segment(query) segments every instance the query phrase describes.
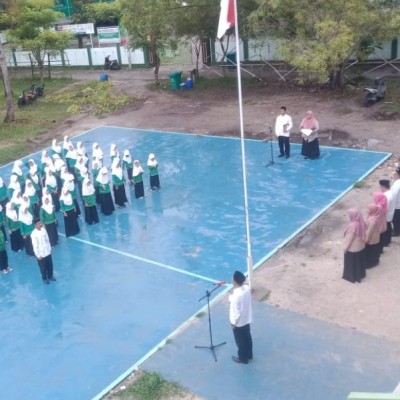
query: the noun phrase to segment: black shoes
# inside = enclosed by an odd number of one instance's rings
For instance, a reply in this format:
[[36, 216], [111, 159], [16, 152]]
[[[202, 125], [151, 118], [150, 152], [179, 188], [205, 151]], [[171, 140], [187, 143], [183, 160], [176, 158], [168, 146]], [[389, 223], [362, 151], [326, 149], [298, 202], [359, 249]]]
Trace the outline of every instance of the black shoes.
[[246, 364], [248, 364], [248, 361], [242, 360], [238, 357], [236, 356], [232, 356], [232, 360], [237, 363]]
[[280, 158], [285, 156], [283, 155], [285, 154], [281, 154], [277, 156]]
[[54, 281], [56, 281], [56, 278], [55, 277], [51, 277], [50, 279], [49, 277], [49, 280]]

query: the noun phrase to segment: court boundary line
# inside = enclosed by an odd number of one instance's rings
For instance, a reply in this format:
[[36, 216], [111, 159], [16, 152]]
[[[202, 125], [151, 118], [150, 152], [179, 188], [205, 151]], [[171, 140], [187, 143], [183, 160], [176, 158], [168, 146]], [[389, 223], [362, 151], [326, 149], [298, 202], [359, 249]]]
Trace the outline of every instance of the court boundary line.
[[[208, 308], [207, 303], [190, 317], [179, 326], [164, 339], [158, 343], [135, 363], [115, 379], [106, 387], [100, 392], [90, 400], [100, 400], [125, 379], [132, 373], [140, 368], [141, 365], [148, 360], [151, 356], [157, 352], [166, 345], [168, 340], [176, 336], [181, 332], [183, 328], [187, 326], [194, 321], [198, 319], [198, 314], [204, 311]], [[226, 284], [224, 290], [214, 297], [214, 299], [210, 301], [210, 306], [212, 306], [223, 298], [232, 289], [233, 285], [231, 284]]]
[[[340, 194], [336, 197], [316, 214], [280, 243], [276, 248], [272, 250], [263, 257], [254, 265], [253, 269], [255, 270], [259, 267], [300, 233], [304, 230], [323, 214], [331, 207], [354, 188], [354, 184], [346, 189]], [[383, 152], [381, 153], [387, 155], [380, 161], [375, 164], [360, 177], [359, 180], [360, 181], [364, 179], [378, 168], [382, 164], [388, 160], [394, 153], [390, 153]]]
[[[115, 249], [93, 242], [75, 237], [71, 236], [69, 239], [83, 243], [89, 245], [121, 255], [130, 258], [150, 264], [182, 274], [190, 276], [190, 277], [200, 279], [211, 283], [215, 283], [217, 279], [212, 279], [208, 277], [204, 276], [198, 274], [183, 270], [179, 268], [167, 265], [160, 262], [148, 259], [129, 253]], [[59, 232], [59, 235], [66, 237], [64, 233]]]

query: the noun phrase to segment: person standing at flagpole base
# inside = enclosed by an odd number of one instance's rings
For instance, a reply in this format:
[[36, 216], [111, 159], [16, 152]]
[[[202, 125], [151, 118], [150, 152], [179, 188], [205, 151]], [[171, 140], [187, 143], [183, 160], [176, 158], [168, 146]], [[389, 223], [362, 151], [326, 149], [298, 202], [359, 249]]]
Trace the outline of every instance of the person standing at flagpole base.
[[234, 288], [233, 293], [229, 296], [230, 306], [230, 310], [229, 315], [231, 326], [236, 344], [238, 348], [238, 356], [232, 356], [232, 360], [238, 363], [247, 364], [253, 357], [253, 352], [252, 339], [250, 329], [250, 325], [252, 322], [252, 305], [251, 290], [249, 286], [244, 283], [246, 279], [245, 275], [239, 271], [235, 271], [232, 281]]
[[292, 118], [287, 114], [286, 110], [286, 106], [282, 106], [280, 109], [280, 115], [276, 118], [275, 127], [275, 133], [278, 139], [280, 153], [278, 157], [283, 157], [290, 158], [290, 136], [291, 130], [293, 126]]

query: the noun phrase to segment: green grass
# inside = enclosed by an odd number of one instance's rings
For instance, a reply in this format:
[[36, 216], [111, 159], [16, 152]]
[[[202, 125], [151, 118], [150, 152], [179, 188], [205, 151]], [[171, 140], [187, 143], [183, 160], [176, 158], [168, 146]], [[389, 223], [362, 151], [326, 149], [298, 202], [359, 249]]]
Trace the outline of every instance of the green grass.
[[[19, 109], [16, 107], [15, 121], [8, 124], [2, 123], [0, 126], [0, 165], [14, 160], [28, 154], [37, 149], [43, 147], [43, 143], [36, 143], [37, 137], [42, 134], [55, 127], [60, 123], [64, 121], [67, 115], [65, 105], [46, 103], [41, 97], [31, 104], [23, 107]], [[45, 94], [51, 93], [59, 90], [72, 83], [72, 80], [63, 78], [49, 81], [45, 81]], [[39, 82], [34, 82], [30, 79], [17, 79], [12, 81], [12, 87], [16, 105], [18, 96], [21, 90], [28, 88], [33, 83], [39, 84]], [[5, 104], [4, 91], [0, 91], [0, 118], [3, 119], [5, 115]]]
[[184, 389], [176, 383], [167, 381], [157, 373], [153, 372], [149, 373], [144, 371], [140, 375], [133, 383], [124, 390], [117, 393], [117, 396], [124, 400], [159, 400], [166, 399], [173, 396], [182, 396], [184, 393]]

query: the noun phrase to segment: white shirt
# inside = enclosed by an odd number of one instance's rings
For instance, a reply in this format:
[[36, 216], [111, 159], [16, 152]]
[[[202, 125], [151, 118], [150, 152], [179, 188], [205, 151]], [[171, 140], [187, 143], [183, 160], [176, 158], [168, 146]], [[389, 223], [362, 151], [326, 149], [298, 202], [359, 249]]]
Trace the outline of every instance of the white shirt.
[[383, 192], [383, 193], [387, 200], [387, 206], [386, 221], [388, 222], [392, 222], [395, 210], [395, 203], [392, 191], [390, 190]]
[[251, 291], [249, 285], [243, 285], [234, 289], [232, 294], [229, 296], [230, 306], [230, 323], [237, 327], [241, 327], [246, 325], [252, 323], [252, 306]]
[[34, 253], [37, 258], [42, 258], [46, 257], [51, 254], [51, 246], [50, 244], [48, 235], [46, 230], [43, 226], [39, 231], [36, 227], [33, 231], [31, 235], [32, 244]]
[[290, 132], [293, 127], [292, 118], [287, 114], [282, 114], [284, 115], [280, 115], [276, 118], [275, 127], [275, 133], [277, 137], [282, 136], [290, 137]]
[[391, 188], [391, 190], [393, 194], [393, 200], [395, 204], [395, 209], [400, 209], [400, 179], [396, 179], [393, 184]]

